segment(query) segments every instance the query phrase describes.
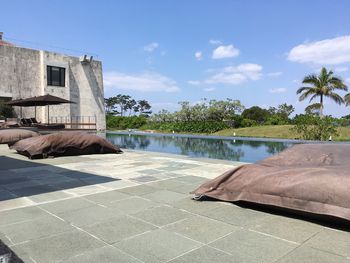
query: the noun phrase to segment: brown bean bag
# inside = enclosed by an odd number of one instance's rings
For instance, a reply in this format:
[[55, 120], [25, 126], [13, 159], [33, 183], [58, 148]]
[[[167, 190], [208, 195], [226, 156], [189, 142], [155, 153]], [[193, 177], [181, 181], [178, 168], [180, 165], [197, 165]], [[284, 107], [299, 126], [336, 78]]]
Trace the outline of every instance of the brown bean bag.
[[4, 122], [0, 124], [0, 128], [13, 128], [20, 127], [20, 125], [15, 121], [8, 121]]
[[20, 140], [32, 137], [36, 137], [40, 135], [39, 133], [33, 131], [22, 129], [3, 129], [5, 130], [0, 130], [0, 144], [12, 144]]
[[298, 211], [302, 214], [316, 215], [319, 217], [328, 216], [339, 218], [343, 220], [350, 221], [350, 144], [304, 144], [302, 145], [296, 145], [275, 156], [263, 160], [255, 164], [243, 165], [226, 172], [220, 176], [210, 181], [203, 184], [193, 192], [198, 197], [206, 196], [225, 201], [242, 201], [276, 207], [294, 211]]
[[92, 154], [115, 153], [122, 153], [119, 147], [96, 135], [80, 132], [62, 132], [58, 133], [50, 134], [34, 138], [29, 138], [18, 142], [11, 146], [11, 149], [15, 149], [19, 153], [29, 157], [30, 158], [43, 158], [60, 156], [79, 155]]

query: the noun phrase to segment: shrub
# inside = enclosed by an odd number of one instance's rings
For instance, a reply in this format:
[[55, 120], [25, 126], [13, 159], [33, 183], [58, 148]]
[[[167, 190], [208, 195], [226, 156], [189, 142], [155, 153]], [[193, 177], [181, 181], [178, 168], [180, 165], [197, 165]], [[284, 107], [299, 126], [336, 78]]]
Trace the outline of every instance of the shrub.
[[0, 118], [12, 118], [16, 117], [16, 115], [13, 108], [5, 103], [9, 101], [9, 99], [0, 98]]
[[249, 127], [256, 126], [258, 125], [257, 121], [249, 119], [243, 119], [241, 122], [241, 127]]
[[319, 116], [307, 115], [299, 115], [295, 122], [295, 126], [290, 129], [295, 132], [301, 135], [301, 138], [307, 140], [324, 140], [322, 141], [328, 140], [330, 136], [336, 136], [338, 135], [336, 126], [334, 124], [334, 119], [328, 116], [320, 118]]
[[107, 115], [106, 118], [106, 123], [107, 129], [137, 129], [146, 124], [147, 120], [147, 118], [143, 116], [129, 116], [131, 117], [123, 116], [117, 116]]
[[273, 115], [269, 117], [265, 123], [267, 125], [284, 125], [289, 123], [289, 119], [283, 118], [280, 116], [276, 114], [277, 115]]
[[186, 132], [197, 133], [211, 133], [224, 129], [229, 128], [228, 124], [224, 122], [214, 121], [204, 121], [200, 122], [190, 121], [188, 122], [154, 122], [148, 123], [141, 128], [144, 129], [150, 129], [164, 131]]

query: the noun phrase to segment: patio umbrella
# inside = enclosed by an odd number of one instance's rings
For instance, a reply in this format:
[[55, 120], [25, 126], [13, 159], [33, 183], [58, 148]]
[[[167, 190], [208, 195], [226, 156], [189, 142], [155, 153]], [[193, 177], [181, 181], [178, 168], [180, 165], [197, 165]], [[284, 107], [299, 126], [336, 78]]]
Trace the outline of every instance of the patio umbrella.
[[[52, 105], [56, 105], [68, 103], [74, 103], [74, 102], [55, 96], [48, 94], [47, 95], [31, 97], [30, 98], [14, 100], [7, 103], [7, 105], [18, 106], [25, 107], [48, 106], [48, 115], [47, 113], [48, 120], [48, 124], [49, 122], [49, 106]], [[35, 118], [36, 116], [36, 107], [35, 109]]]
[[20, 106], [20, 115], [22, 119], [22, 107], [21, 102], [22, 104], [23, 99], [17, 99], [15, 100], [10, 101], [4, 104], [7, 104], [5, 105], [16, 106]]

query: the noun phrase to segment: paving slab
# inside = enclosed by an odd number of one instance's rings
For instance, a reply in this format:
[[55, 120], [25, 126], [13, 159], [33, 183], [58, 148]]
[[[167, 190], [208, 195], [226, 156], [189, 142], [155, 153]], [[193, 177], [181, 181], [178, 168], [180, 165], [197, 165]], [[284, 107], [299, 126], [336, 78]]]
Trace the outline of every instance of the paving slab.
[[187, 195], [178, 193], [176, 192], [165, 190], [160, 190], [147, 194], [143, 195], [143, 197], [151, 200], [155, 202], [162, 203], [171, 204], [176, 202], [184, 198], [187, 198]]
[[17, 196], [13, 193], [7, 190], [0, 190], [0, 202], [3, 201], [9, 200], [19, 197]]
[[156, 227], [152, 225], [138, 219], [127, 216], [122, 216], [117, 218], [113, 218], [109, 220], [104, 221], [100, 223], [94, 224], [87, 227], [83, 227], [84, 230], [94, 235], [101, 239], [107, 243], [111, 244], [133, 236], [138, 235], [151, 230], [156, 229]]
[[182, 235], [203, 243], [208, 243], [218, 239], [227, 235], [239, 229], [239, 228], [219, 221], [210, 219], [200, 216], [194, 216], [167, 226], [163, 229], [181, 234]]
[[194, 183], [199, 185], [203, 183], [208, 181], [208, 179], [203, 177], [197, 176], [180, 176], [182, 177], [178, 177], [174, 180], [177, 180], [185, 183], [194, 184]]
[[38, 195], [50, 192], [52, 192], [56, 191], [56, 189], [47, 185], [36, 185], [38, 186], [33, 186], [23, 187], [10, 190], [17, 195], [20, 196], [24, 196], [29, 197], [34, 195]]
[[95, 205], [76, 210], [68, 211], [55, 214], [57, 216], [74, 225], [79, 227], [91, 225], [114, 217], [122, 216], [123, 214], [120, 212], [103, 207], [101, 206]]
[[66, 188], [65, 192], [70, 193], [74, 195], [82, 196], [85, 195], [89, 195], [97, 193], [104, 192], [107, 190], [106, 188], [101, 186], [97, 184], [95, 185], [88, 185], [80, 187], [73, 188], [67, 189]]
[[44, 237], [49, 236], [71, 230], [74, 228], [67, 223], [57, 218], [50, 215], [46, 215], [48, 216], [43, 216], [33, 220], [7, 225], [0, 226], [0, 230], [4, 235], [11, 240], [13, 244], [17, 244], [23, 242]]
[[257, 224], [257, 222], [267, 216], [269, 215], [262, 212], [240, 207], [233, 204], [227, 203], [228, 204], [210, 210], [206, 210], [200, 213], [200, 214], [208, 217], [214, 219], [238, 226], [251, 226]]
[[121, 189], [117, 190], [120, 192], [127, 193], [127, 194], [141, 196], [147, 194], [152, 193], [155, 191], [157, 191], [157, 189], [148, 185], [142, 184], [144, 185], [140, 185], [128, 187]]
[[67, 232], [61, 234], [40, 239], [38, 239], [11, 247], [17, 253], [20, 258], [23, 252], [25, 257], [28, 253], [37, 263], [48, 263], [62, 261], [71, 257], [85, 253], [97, 248], [105, 246], [105, 243], [96, 239], [86, 233], [76, 230], [71, 231]]
[[[18, 190], [19, 189], [30, 187], [34, 187], [38, 186], [39, 187], [44, 184], [41, 183], [41, 182], [34, 180], [28, 179], [24, 179], [26, 180], [21, 180], [13, 182], [6, 184], [1, 184], [2, 188], [4, 188], [10, 191], [12, 191], [14, 192]], [[47, 184], [46, 186], [48, 186]]]
[[110, 190], [115, 190], [138, 185], [138, 183], [129, 181], [130, 180], [114, 180], [109, 182], [98, 184], [101, 186], [106, 188]]
[[68, 181], [54, 182], [53, 184], [52, 182], [48, 184], [49, 186], [53, 187], [58, 190], [67, 190], [80, 187], [87, 186], [86, 182], [84, 182], [78, 179], [72, 179]]
[[6, 225], [15, 223], [19, 222], [28, 221], [39, 217], [48, 215], [48, 213], [47, 213], [41, 209], [33, 206], [34, 207], [27, 207], [15, 209], [7, 210], [9, 211], [4, 211], [0, 212], [0, 225]]
[[168, 261], [189, 251], [201, 246], [201, 244], [171, 232], [160, 229], [158, 230], [152, 231], [120, 242], [115, 244], [114, 246], [139, 259], [144, 262], [160, 263]]
[[278, 239], [268, 236], [242, 229], [243, 230], [238, 230], [229, 235], [211, 243], [210, 242], [210, 246], [217, 248], [231, 254], [236, 257], [243, 262], [273, 262], [281, 258], [290, 252], [298, 246], [295, 244]]
[[329, 263], [349, 263], [350, 259], [334, 254], [320, 250], [305, 246], [301, 246], [277, 261], [277, 263], [299, 263], [303, 262], [308, 263], [318, 263], [322, 262]]
[[38, 203], [42, 203], [52, 201], [57, 201], [69, 198], [74, 196], [73, 194], [57, 190], [56, 188], [55, 191], [50, 192], [46, 193], [38, 194], [29, 196], [28, 198], [34, 202]]
[[175, 187], [170, 190], [172, 191], [188, 195], [190, 195], [191, 198], [194, 195], [190, 193], [200, 186], [200, 184], [196, 183], [192, 183], [194, 184], [186, 184], [182, 186], [178, 187]]
[[145, 176], [141, 176], [130, 178], [130, 180], [140, 183], [144, 183], [148, 182], [157, 181], [158, 179], [158, 178], [154, 176], [147, 175]]
[[110, 263], [114, 262], [121, 263], [142, 263], [142, 262], [114, 247], [110, 246], [105, 246], [107, 247], [98, 248], [80, 255], [64, 260], [64, 263]]
[[324, 230], [320, 232], [307, 241], [306, 244], [311, 247], [325, 251], [350, 258], [350, 234], [349, 232], [330, 229], [322, 229]]
[[91, 195], [87, 195], [83, 197], [98, 204], [107, 204], [113, 202], [131, 197], [129, 194], [118, 192], [120, 191], [109, 191], [105, 192]]
[[95, 205], [94, 203], [84, 198], [78, 197], [76, 198], [72, 198], [65, 200], [53, 202], [45, 203], [46, 204], [41, 204], [40, 207], [52, 213], [56, 214], [68, 211], [72, 211], [77, 210], [83, 208], [90, 207]]
[[31, 179], [24, 176], [18, 175], [16, 173], [8, 171], [1, 171], [0, 181], [0, 185], [4, 185], [16, 183], [28, 181], [32, 180]]
[[118, 201], [113, 202], [106, 204], [107, 207], [118, 212], [120, 212], [126, 214], [133, 214], [144, 210], [152, 207], [159, 206], [159, 204], [143, 198], [136, 196], [132, 196], [132, 197]]
[[163, 226], [182, 220], [191, 216], [193, 216], [192, 215], [184, 211], [182, 211], [178, 209], [162, 205], [164, 206], [153, 207], [155, 208], [150, 208], [140, 212], [131, 215], [133, 216], [140, 219], [160, 227]]
[[323, 229], [322, 226], [303, 220], [274, 215], [271, 215], [257, 222], [257, 224], [251, 227], [251, 229], [264, 233], [272, 235], [280, 238], [292, 241], [299, 243], [302, 243], [310, 238]]
[[188, 262], [195, 263], [211, 263], [215, 262], [230, 263], [237, 263], [241, 262], [244, 263], [244, 261], [240, 261], [236, 258], [229, 254], [207, 246], [203, 246], [199, 248], [180, 256], [174, 259], [169, 261], [169, 263], [190, 263]]
[[162, 180], [150, 183], [148, 185], [155, 188], [167, 190], [170, 190], [183, 187], [188, 184], [181, 182], [173, 178], [171, 179]]
[[227, 203], [218, 201], [197, 201], [192, 199], [190, 194], [189, 196], [188, 194], [188, 198], [185, 198], [171, 204], [171, 206], [184, 210], [185, 210], [191, 213], [202, 214], [206, 214], [203, 212], [208, 211], [217, 208], [219, 209], [224, 206], [228, 205]]

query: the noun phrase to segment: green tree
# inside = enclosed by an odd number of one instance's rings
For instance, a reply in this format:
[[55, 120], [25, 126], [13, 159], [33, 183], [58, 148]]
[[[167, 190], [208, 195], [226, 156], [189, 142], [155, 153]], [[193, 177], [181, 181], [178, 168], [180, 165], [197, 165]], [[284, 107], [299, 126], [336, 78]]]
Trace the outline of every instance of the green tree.
[[336, 90], [340, 90], [347, 91], [347, 87], [341, 79], [341, 78], [334, 76], [332, 70], [328, 71], [324, 66], [319, 75], [314, 74], [308, 75], [303, 79], [302, 83], [309, 86], [304, 86], [299, 88], [296, 93], [300, 94], [299, 101], [302, 101], [310, 97], [310, 102], [314, 100], [315, 98], [319, 97], [320, 101], [319, 116], [323, 117], [324, 102], [324, 98], [327, 97], [339, 104], [344, 103], [344, 99], [340, 95], [336, 93]]
[[117, 110], [116, 106], [117, 100], [116, 102], [116, 97], [111, 97], [109, 98], [105, 98], [105, 109], [107, 114], [110, 115], [117, 115], [121, 113]]
[[10, 99], [2, 98], [0, 98], [0, 118], [11, 118], [16, 117], [15, 111], [14, 111], [13, 107], [6, 104], [6, 102], [10, 101]]
[[287, 105], [285, 102], [284, 104], [280, 104], [278, 107], [277, 111], [277, 115], [278, 115], [283, 119], [287, 121], [288, 120], [290, 115], [294, 112], [295, 108], [291, 105]]
[[320, 103], [316, 103], [308, 105], [305, 109], [305, 113], [309, 115], [316, 115], [320, 116], [321, 103], [320, 105]]
[[348, 106], [350, 105], [350, 93], [346, 94], [344, 97], [345, 105]]
[[134, 112], [134, 108], [137, 104], [136, 100], [129, 98], [131, 99], [127, 100], [124, 107], [126, 111], [129, 110], [129, 115], [130, 117], [133, 110]]
[[137, 102], [137, 106], [136, 106], [138, 110], [139, 113], [140, 111], [140, 115], [144, 115], [143, 116], [147, 117], [152, 113], [151, 108], [151, 106], [148, 101], [144, 100], [140, 100]]
[[107, 114], [110, 115], [117, 115], [124, 116], [127, 111], [129, 112], [129, 116], [134, 115], [138, 112], [140, 116], [148, 117], [152, 113], [151, 108], [151, 106], [148, 101], [144, 100], [141, 100], [137, 101], [134, 99], [130, 97], [132, 96], [119, 94], [117, 95], [109, 98], [105, 98], [105, 109]]
[[244, 119], [248, 119], [253, 120], [260, 124], [264, 123], [270, 117], [270, 113], [268, 110], [264, 109], [261, 108], [257, 106], [253, 106], [253, 107], [246, 109], [242, 112], [242, 116]]
[[280, 104], [277, 108], [273, 107], [270, 107], [268, 110], [270, 116], [267, 121], [266, 124], [273, 125], [282, 125], [290, 123], [291, 119], [290, 121], [289, 117], [294, 111], [294, 107], [291, 105], [287, 105], [285, 102], [284, 104]]

